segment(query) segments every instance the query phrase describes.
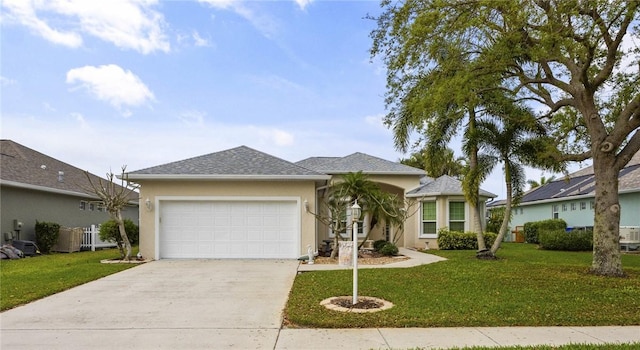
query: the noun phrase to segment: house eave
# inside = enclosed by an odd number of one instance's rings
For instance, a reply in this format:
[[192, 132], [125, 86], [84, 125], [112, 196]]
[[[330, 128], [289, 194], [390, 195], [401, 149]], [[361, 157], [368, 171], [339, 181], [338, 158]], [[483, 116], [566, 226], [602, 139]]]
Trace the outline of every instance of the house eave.
[[232, 175], [188, 174], [129, 174], [125, 176], [125, 178], [132, 181], [139, 180], [181, 180], [204, 181], [216, 180], [217, 181], [307, 181], [330, 180], [332, 176], [326, 175], [239, 175]]
[[[563, 202], [567, 201], [574, 200], [586, 199], [595, 198], [595, 192], [591, 192], [587, 194], [569, 196], [552, 198], [548, 199], [544, 199], [532, 201], [522, 202], [517, 206], [521, 207], [532, 205], [552, 203]], [[640, 192], [640, 188], [630, 189], [621, 190], [617, 193], [622, 194], [636, 193]], [[494, 206], [499, 207], [504, 206], [504, 204]]]
[[[423, 172], [417, 173], [406, 173], [402, 172], [386, 171], [364, 171], [361, 173], [368, 175], [382, 175], [405, 176], [423, 176], [424, 174]], [[322, 171], [328, 174], [335, 175], [343, 175], [355, 172], [353, 171]]]
[[[430, 192], [428, 193], [423, 193], [407, 194], [406, 197], [409, 198], [420, 198], [424, 197], [443, 196], [464, 196], [464, 194], [462, 193], [456, 193], [450, 192], [452, 193], [442, 192]], [[493, 196], [494, 197], [487, 195], [480, 195], [480, 198], [495, 198], [496, 196], [492, 194]]]
[[[18, 188], [37, 191], [45, 192], [49, 193], [79, 197], [85, 198], [96, 201], [100, 201], [100, 198], [91, 195], [86, 193], [74, 191], [58, 189], [42, 186], [37, 185], [29, 184], [6, 180], [0, 180], [0, 185], [5, 186]], [[138, 206], [139, 204], [139, 200], [131, 200], [127, 202], [129, 205]]]
[[99, 199], [95, 196], [92, 196], [86, 193], [74, 191], [58, 189], [54, 188], [36, 185], [23, 183], [12, 181], [4, 180], [0, 180], [0, 185], [19, 188], [39, 191], [58, 194], [75, 196], [88, 198], [95, 199]]

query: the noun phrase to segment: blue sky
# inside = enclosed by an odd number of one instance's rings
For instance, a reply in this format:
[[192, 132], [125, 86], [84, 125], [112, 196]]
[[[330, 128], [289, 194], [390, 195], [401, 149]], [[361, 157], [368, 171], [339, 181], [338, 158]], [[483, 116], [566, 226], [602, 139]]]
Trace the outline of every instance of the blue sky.
[[[294, 162], [312, 156], [345, 156], [355, 151], [395, 161], [404, 155], [394, 150], [392, 133], [381, 123], [384, 115], [385, 69], [379, 61], [370, 61], [370, 33], [376, 23], [364, 17], [380, 13], [379, 1], [233, 1], [175, 1], [133, 0], [101, 1], [67, 0], [38, 1], [4, 0], [2, 4], [1, 33], [1, 136], [101, 176], [111, 169], [117, 173], [122, 165], [134, 170], [244, 145]], [[501, 172], [498, 168], [482, 187], [504, 198]], [[528, 170], [527, 177], [539, 180], [541, 171]]]

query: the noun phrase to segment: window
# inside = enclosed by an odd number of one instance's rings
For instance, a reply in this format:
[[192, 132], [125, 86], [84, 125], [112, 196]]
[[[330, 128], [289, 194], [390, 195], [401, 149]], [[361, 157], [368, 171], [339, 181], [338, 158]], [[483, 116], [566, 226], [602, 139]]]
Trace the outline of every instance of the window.
[[454, 231], [465, 232], [465, 202], [449, 202], [449, 230]]
[[95, 209], [95, 204], [93, 203], [89, 203], [89, 209], [90, 211], [94, 211]]
[[567, 211], [567, 205], [568, 204], [564, 203], [562, 205], [562, 211]]
[[[354, 222], [350, 221], [347, 223], [347, 221], [346, 213], [342, 213], [340, 219], [342, 223], [341, 227], [345, 227], [345, 229], [341, 231], [340, 232], [341, 237], [346, 238], [352, 237], [351, 236], [351, 231], [353, 227], [353, 223]], [[358, 235], [359, 237], [363, 237], [365, 236], [364, 229], [364, 222], [361, 218], [361, 220], [358, 220]], [[334, 231], [330, 232], [330, 237], [335, 237], [335, 236]], [[349, 224], [348, 229], [347, 228], [347, 224]], [[349, 232], [349, 235], [347, 235], [347, 232]]]
[[422, 202], [422, 236], [427, 236], [435, 238], [437, 234], [437, 227], [436, 220], [437, 216], [436, 203], [435, 201], [430, 201], [428, 202]]
[[79, 209], [82, 210], [86, 210], [87, 204], [87, 202], [85, 201], [80, 201]]
[[595, 205], [594, 202], [595, 201], [590, 201], [590, 209], [592, 209], [593, 210]]
[[586, 202], [580, 202], [580, 210], [585, 210], [586, 208]]
[[558, 205], [553, 205], [552, 208], [552, 218], [554, 219], [558, 219], [559, 217], [558, 208], [559, 210]]
[[572, 202], [570, 208], [571, 206], [571, 211], [575, 211], [576, 209], [576, 203], [574, 202]]

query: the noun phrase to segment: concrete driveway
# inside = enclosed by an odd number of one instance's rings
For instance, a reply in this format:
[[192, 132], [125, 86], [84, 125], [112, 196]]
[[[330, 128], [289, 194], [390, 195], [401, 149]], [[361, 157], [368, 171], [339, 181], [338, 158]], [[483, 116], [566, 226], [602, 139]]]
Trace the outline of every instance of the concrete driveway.
[[242, 349], [273, 348], [278, 338], [283, 310], [296, 273], [298, 262], [294, 260], [159, 260], [142, 265], [5, 312], [0, 315], [1, 333], [0, 347], [4, 349], [95, 349], [99, 348], [162, 349], [187, 348], [191, 349], [232, 348]]

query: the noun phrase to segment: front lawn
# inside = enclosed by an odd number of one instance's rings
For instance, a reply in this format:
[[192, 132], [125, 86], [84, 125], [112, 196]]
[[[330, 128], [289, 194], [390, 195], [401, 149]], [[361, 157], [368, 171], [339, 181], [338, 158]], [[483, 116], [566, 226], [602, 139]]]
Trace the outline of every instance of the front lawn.
[[135, 266], [134, 264], [101, 264], [100, 260], [118, 258], [120, 255], [118, 249], [106, 249], [106, 250], [69, 253], [55, 253], [15, 260], [0, 260], [0, 312], [68, 289], [73, 287]]
[[352, 295], [352, 270], [307, 272], [297, 276], [286, 309], [287, 321], [294, 327], [344, 328], [371, 327], [459, 327], [498, 326], [577, 326], [640, 325], [640, 255], [623, 255], [623, 265], [628, 278], [608, 278], [595, 276], [588, 273], [592, 257], [590, 252], [562, 252], [538, 250], [535, 245], [507, 243], [498, 251], [499, 261], [476, 260], [473, 251], [430, 251], [430, 253], [446, 257], [448, 261], [412, 268], [386, 269], [363, 269], [359, 271], [359, 295], [383, 298], [395, 304], [392, 309], [376, 313], [360, 314], [331, 311], [320, 305], [321, 301], [332, 296]]

